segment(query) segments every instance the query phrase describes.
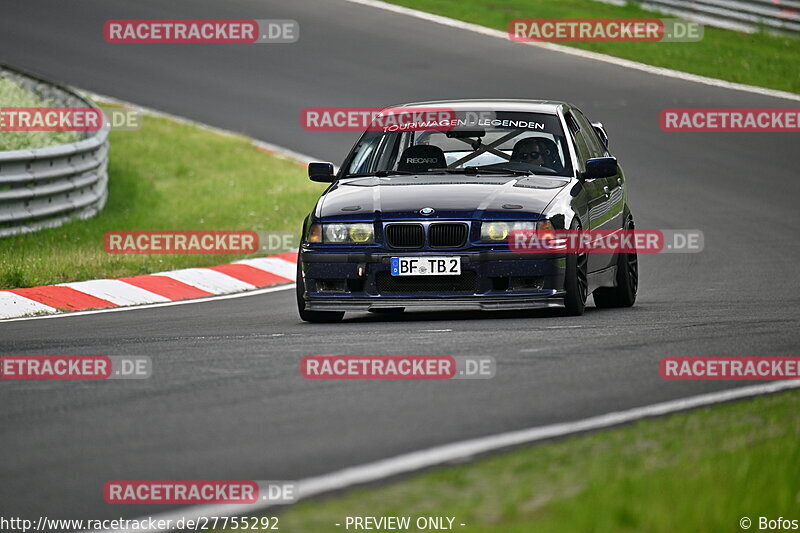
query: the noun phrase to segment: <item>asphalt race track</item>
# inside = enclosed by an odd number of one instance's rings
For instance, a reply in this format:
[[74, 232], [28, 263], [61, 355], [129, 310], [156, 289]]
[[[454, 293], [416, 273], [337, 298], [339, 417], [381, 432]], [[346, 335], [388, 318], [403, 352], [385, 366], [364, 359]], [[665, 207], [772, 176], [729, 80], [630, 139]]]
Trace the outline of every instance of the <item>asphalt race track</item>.
[[[0, 2], [0, 60], [90, 90], [246, 134], [339, 164], [356, 135], [302, 131], [299, 121], [301, 108], [319, 106], [378, 106], [418, 100], [479, 97], [546, 98], [571, 101], [608, 128], [611, 148], [626, 170], [637, 228], [701, 229], [706, 235], [703, 253], [641, 256], [640, 294], [634, 309], [588, 310], [582, 318], [563, 318], [550, 313], [409, 313], [396, 320], [358, 313], [333, 326], [300, 323], [291, 290], [206, 303], [0, 324], [0, 354], [73, 354], [150, 355], [154, 360], [154, 376], [150, 380], [95, 382], [2, 382], [0, 390], [0, 515], [25, 517], [76, 518], [134, 517], [165, 510], [163, 506], [109, 506], [102, 501], [102, 483], [115, 479], [297, 479], [456, 440], [590, 416], [745, 384], [733, 382], [665, 382], [658, 376], [658, 360], [667, 355], [795, 356], [800, 339], [800, 299], [797, 140], [786, 133], [663, 133], [658, 126], [659, 111], [666, 107], [797, 107], [790, 101], [673, 79], [463, 31], [342, 1], [188, 0], [123, 2], [110, 0]], [[301, 40], [292, 45], [137, 45], [104, 43], [102, 23], [110, 18], [290, 18], [301, 22]], [[310, 381], [299, 377], [299, 358], [314, 354], [494, 355], [498, 374], [490, 381]]]

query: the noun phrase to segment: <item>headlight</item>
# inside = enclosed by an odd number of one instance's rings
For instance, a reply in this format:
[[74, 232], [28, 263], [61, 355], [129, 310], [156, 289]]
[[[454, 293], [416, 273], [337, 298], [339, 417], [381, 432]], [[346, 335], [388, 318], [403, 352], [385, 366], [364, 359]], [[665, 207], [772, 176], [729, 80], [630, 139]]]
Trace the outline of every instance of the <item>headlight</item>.
[[[309, 242], [337, 243], [338, 244], [365, 244], [374, 242], [374, 232], [372, 224], [366, 223], [355, 223], [351, 224], [341, 223], [321, 224], [321, 231], [317, 230], [320, 234], [321, 240], [314, 240], [309, 238]], [[320, 225], [314, 224], [309, 235], [312, 238], [315, 234], [314, 226], [319, 227]]]
[[348, 241], [348, 226], [345, 224], [325, 224], [323, 233], [323, 242], [338, 243], [343, 243]]
[[370, 224], [352, 224], [349, 229], [349, 237], [352, 242], [359, 243], [369, 243], [374, 241], [374, 237], [373, 226]]
[[486, 242], [501, 242], [507, 240], [510, 232], [523, 230], [532, 231], [538, 229], [542, 230], [553, 229], [552, 225], [548, 220], [538, 222], [528, 221], [506, 222], [500, 221], [484, 222], [481, 226], [481, 241]]

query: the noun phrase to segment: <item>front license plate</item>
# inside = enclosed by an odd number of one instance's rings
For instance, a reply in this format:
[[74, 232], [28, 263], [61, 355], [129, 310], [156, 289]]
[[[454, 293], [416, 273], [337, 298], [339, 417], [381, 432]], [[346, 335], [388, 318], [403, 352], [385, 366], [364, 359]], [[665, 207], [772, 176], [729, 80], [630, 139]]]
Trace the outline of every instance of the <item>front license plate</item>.
[[391, 276], [415, 276], [438, 275], [461, 275], [461, 260], [460, 256], [421, 256], [417, 257], [391, 257]]

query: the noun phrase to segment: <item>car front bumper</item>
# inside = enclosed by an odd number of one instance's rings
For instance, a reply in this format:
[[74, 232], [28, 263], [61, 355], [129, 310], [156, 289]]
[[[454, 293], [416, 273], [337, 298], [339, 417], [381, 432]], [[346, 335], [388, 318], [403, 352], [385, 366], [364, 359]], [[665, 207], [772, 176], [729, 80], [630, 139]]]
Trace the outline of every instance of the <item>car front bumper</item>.
[[[303, 247], [300, 260], [305, 289], [306, 309], [316, 311], [366, 311], [396, 308], [417, 309], [458, 309], [501, 310], [558, 307], [563, 306], [565, 258], [563, 254], [530, 254], [507, 251], [445, 251], [408, 253], [376, 252], [360, 253], [322, 251]], [[390, 276], [390, 261], [393, 256], [461, 256], [461, 276]]]

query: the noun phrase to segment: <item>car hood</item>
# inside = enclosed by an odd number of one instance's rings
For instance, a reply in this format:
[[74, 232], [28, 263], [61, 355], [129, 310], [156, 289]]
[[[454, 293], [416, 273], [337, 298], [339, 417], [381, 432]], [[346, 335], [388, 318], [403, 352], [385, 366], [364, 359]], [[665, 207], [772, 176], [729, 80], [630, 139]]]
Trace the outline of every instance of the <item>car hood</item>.
[[502, 176], [425, 175], [421, 176], [405, 176], [354, 178], [339, 181], [327, 191], [318, 205], [317, 216], [327, 219], [348, 219], [373, 217], [385, 220], [413, 218], [420, 217], [419, 210], [426, 207], [434, 209], [434, 213], [424, 218], [458, 218], [481, 219], [486, 212], [507, 214], [508, 218], [513, 218], [512, 213], [528, 218], [537, 218], [560, 190], [571, 181], [567, 178], [528, 176]]

